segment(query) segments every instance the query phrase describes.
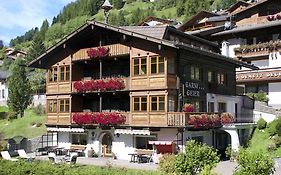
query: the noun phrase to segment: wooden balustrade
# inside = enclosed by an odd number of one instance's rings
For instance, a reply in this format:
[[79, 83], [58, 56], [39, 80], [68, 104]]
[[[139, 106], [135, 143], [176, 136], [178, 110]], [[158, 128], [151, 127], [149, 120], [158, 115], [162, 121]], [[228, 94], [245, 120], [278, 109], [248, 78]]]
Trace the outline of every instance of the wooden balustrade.
[[187, 123], [187, 113], [181, 112], [169, 112], [167, 115], [168, 119], [167, 120], [167, 125], [170, 126], [185, 126]]
[[[109, 57], [113, 57], [125, 55], [129, 55], [130, 53], [130, 48], [127, 46], [120, 44], [114, 44], [110, 45], [102, 46], [103, 47], [109, 48]], [[83, 48], [85, 49], [81, 49], [72, 55], [72, 61], [89, 60], [90, 58], [87, 53], [87, 50], [91, 48]], [[96, 47], [92, 49], [95, 49], [99, 47]]]

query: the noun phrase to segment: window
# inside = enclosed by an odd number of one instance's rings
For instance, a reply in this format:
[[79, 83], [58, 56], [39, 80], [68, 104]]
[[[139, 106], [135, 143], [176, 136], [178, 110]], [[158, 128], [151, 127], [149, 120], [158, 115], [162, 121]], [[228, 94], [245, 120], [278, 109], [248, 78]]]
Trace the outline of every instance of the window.
[[151, 99], [151, 111], [165, 111], [165, 96], [152, 96]]
[[68, 66], [61, 66], [60, 69], [60, 81], [66, 81], [70, 80], [70, 67]]
[[200, 68], [195, 66], [191, 66], [191, 73], [190, 73], [192, 81], [193, 80], [200, 80], [201, 78]]
[[151, 57], [151, 74], [157, 74], [164, 73], [164, 59], [163, 57], [155, 56], [153, 57]]
[[149, 145], [149, 141], [154, 141], [156, 140], [156, 136], [154, 135], [150, 135], [152, 136], [136, 136], [136, 140], [135, 144], [136, 143], [135, 147], [138, 149], [153, 149], [153, 147], [150, 143]]
[[4, 100], [5, 96], [5, 91], [6, 90], [2, 89], [2, 97]]
[[69, 106], [69, 99], [60, 99], [59, 102], [60, 107], [58, 108], [60, 108], [59, 111], [63, 113], [68, 113], [70, 111], [69, 108], [70, 104]]
[[225, 85], [226, 83], [226, 75], [223, 73], [218, 73], [218, 84]]
[[134, 75], [146, 75], [147, 73], [147, 59], [146, 57], [143, 57], [139, 58], [135, 58], [134, 61]]
[[173, 96], [169, 96], [168, 99], [168, 111], [171, 112], [176, 112], [175, 101], [175, 97]]
[[133, 107], [133, 111], [135, 112], [142, 111], [147, 111], [147, 97], [133, 97], [133, 105], [134, 103]]
[[47, 100], [48, 110], [49, 113], [56, 113], [57, 111], [57, 100]]
[[71, 142], [72, 144], [81, 145], [87, 145], [87, 135], [86, 133], [80, 134], [75, 134], [77, 133], [73, 134], [75, 133], [71, 134], [71, 139], [72, 137]]
[[57, 69], [58, 68], [54, 67], [50, 69], [49, 70], [49, 82], [56, 82], [57, 80]]
[[214, 112], [214, 102], [208, 102], [208, 112]]
[[208, 71], [208, 81], [209, 83], [214, 82], [214, 73], [212, 71]]
[[218, 104], [218, 112], [226, 112], [226, 103], [220, 102]]

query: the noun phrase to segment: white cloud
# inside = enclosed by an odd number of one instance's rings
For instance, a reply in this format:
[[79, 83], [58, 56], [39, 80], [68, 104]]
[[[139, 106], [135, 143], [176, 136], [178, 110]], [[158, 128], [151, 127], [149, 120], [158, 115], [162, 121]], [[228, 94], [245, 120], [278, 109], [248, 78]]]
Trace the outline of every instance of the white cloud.
[[0, 3], [0, 35], [2, 40], [7, 40], [8, 36], [11, 36], [11, 32], [18, 32], [14, 36], [20, 35], [18, 33], [24, 34], [28, 30], [35, 27], [40, 27], [44, 19], [48, 19], [51, 23], [52, 18], [59, 13], [60, 10], [62, 10], [63, 6], [75, 0], [7, 0], [9, 1], [4, 1]]

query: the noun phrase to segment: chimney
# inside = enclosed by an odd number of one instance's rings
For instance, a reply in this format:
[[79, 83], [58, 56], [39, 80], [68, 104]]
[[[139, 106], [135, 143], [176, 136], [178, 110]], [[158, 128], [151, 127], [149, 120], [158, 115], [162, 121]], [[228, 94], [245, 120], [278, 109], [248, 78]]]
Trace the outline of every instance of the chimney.
[[222, 50], [222, 55], [227, 56], [225, 57], [229, 57], [229, 42], [225, 41], [222, 42], [222, 47], [221, 52]]

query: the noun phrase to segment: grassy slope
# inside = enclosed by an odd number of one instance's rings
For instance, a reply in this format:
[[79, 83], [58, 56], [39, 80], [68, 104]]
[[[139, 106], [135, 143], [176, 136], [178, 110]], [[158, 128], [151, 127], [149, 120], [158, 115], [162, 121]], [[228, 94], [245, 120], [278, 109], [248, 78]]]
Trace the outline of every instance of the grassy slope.
[[268, 152], [267, 148], [269, 144], [273, 143], [273, 141], [270, 137], [268, 132], [268, 128], [267, 128], [263, 131], [259, 131], [261, 130], [256, 129], [251, 140], [250, 141], [249, 147], [247, 149], [254, 152], [262, 152], [267, 153], [273, 157], [281, 157], [281, 147], [280, 147], [274, 151], [270, 152]]
[[[45, 123], [45, 116], [39, 116], [35, 114], [32, 110], [29, 109], [25, 111], [25, 116], [22, 118], [16, 119], [12, 121], [4, 120], [0, 120], [0, 132], [3, 133], [5, 139], [7, 138], [11, 138], [15, 136], [21, 136], [29, 138], [33, 138], [41, 135], [45, 133], [46, 133], [46, 128], [44, 124]], [[40, 127], [34, 127], [33, 128], [32, 123], [43, 123], [43, 125]], [[6, 107], [0, 107], [0, 111], [8, 111], [8, 108]]]

